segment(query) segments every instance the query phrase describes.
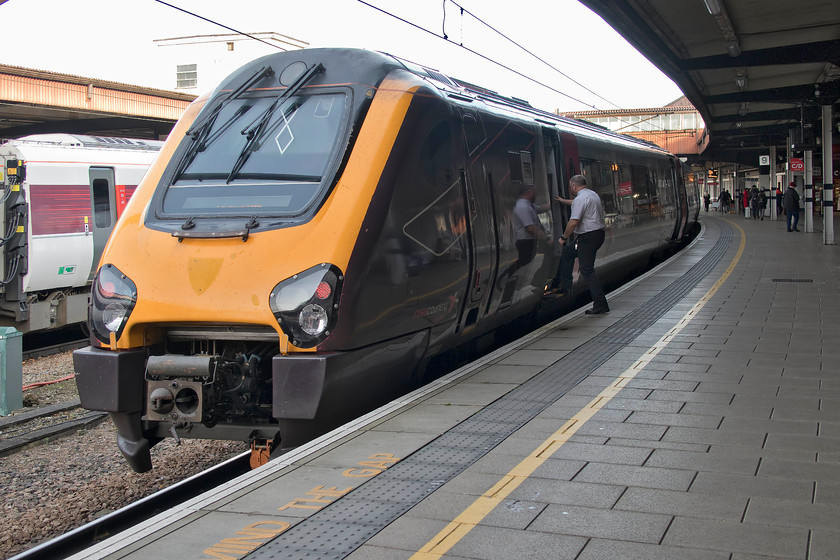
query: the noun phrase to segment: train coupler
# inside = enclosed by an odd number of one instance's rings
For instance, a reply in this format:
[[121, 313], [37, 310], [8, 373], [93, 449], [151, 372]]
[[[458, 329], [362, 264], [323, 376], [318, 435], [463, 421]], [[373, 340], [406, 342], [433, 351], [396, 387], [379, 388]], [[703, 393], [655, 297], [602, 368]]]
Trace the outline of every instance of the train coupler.
[[251, 448], [250, 465], [253, 470], [267, 463], [270, 459], [271, 454], [275, 447], [274, 440], [270, 439], [255, 439], [251, 441]]

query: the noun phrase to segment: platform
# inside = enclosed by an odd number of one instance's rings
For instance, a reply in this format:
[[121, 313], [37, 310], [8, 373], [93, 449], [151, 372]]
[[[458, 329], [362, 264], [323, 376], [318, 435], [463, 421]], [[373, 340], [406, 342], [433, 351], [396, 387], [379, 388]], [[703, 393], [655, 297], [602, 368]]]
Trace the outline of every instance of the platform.
[[584, 316], [582, 308], [435, 382], [176, 509], [167, 511], [72, 558], [292, 559], [296, 558], [405, 559], [738, 559], [782, 558], [816, 560], [836, 558], [840, 538], [840, 247], [822, 245], [822, 233], [786, 233], [784, 221], [746, 220], [740, 216], [702, 213], [703, 234], [679, 256], [609, 295], [610, 315]]

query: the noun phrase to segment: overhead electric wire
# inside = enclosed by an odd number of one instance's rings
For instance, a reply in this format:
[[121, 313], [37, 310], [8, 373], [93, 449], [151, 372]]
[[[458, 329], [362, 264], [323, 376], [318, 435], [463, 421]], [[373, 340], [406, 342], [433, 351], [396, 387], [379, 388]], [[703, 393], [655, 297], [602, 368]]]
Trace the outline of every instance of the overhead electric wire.
[[506, 35], [476, 15], [453, 0], [448, 0], [460, 9], [462, 13], [466, 13], [485, 26], [509, 42], [513, 44], [531, 56], [544, 64], [556, 72], [580, 87], [606, 102], [620, 109], [620, 106], [597, 93], [554, 66], [528, 49]]
[[[563, 96], [598, 111], [603, 111], [598, 106], [586, 102], [546, 84], [534, 78], [507, 66], [459, 43], [450, 40], [446, 34], [440, 35], [415, 23], [387, 11], [364, 0], [356, 0], [359, 2], [392, 18], [432, 35], [438, 38], [461, 48], [487, 61]], [[605, 101], [621, 109], [618, 105], [606, 99], [570, 77], [506, 36], [458, 4], [453, 1], [455, 5], [475, 19], [526, 52], [576, 84]], [[631, 126], [637, 123], [630, 123], [616, 117], [627, 126]], [[660, 128], [664, 132], [668, 131]]]
[[487, 61], [513, 73], [572, 100], [597, 110], [597, 107], [559, 90], [523, 73], [501, 63], [468, 47], [450, 40], [446, 36], [440, 35], [415, 23], [389, 12], [364, 0], [356, 0], [359, 2], [390, 17], [391, 17], [454, 45], [467, 51]]
[[269, 42], [244, 32], [235, 29], [215, 21], [199, 15], [169, 3], [162, 0], [153, 0], [159, 3], [167, 6], [187, 14], [223, 28], [233, 32], [250, 38], [281, 50], [282, 48]]
[[[515, 41], [459, 4], [454, 0], [449, 0], [461, 10], [462, 14], [466, 13], [473, 18], [525, 52], [575, 84], [597, 97], [619, 109], [623, 109], [619, 105], [607, 99], [576, 80]], [[624, 128], [633, 126], [640, 123], [626, 122], [619, 117], [615, 117], [621, 122], [625, 124]], [[667, 133], [666, 129], [657, 126], [658, 130]], [[603, 110], [593, 105], [588, 105], [597, 110]], [[659, 115], [655, 115], [646, 120], [654, 118]], [[444, 23], [445, 21], [445, 7], [444, 9]], [[444, 6], [447, 0], [443, 0]], [[446, 38], [445, 31], [444, 38]]]

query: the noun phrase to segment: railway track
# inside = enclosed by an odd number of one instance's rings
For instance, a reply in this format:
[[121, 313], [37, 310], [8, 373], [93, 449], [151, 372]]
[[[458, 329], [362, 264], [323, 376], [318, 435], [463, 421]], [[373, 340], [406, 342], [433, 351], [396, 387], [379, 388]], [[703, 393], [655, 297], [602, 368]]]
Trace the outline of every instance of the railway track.
[[54, 344], [35, 347], [30, 349], [23, 349], [22, 356], [23, 361], [34, 359], [81, 348], [88, 345], [90, 341], [86, 338], [82, 339], [76, 339], [62, 341]]
[[107, 413], [101, 412], [91, 412], [81, 408], [79, 399], [68, 402], [39, 408], [35, 410], [0, 419], [0, 457], [6, 456], [33, 445], [95, 426], [107, 418]]
[[15, 556], [11, 560], [59, 560], [69, 557], [102, 540], [139, 523], [165, 510], [177, 505], [251, 470], [249, 462], [250, 452], [246, 452], [120, 509]]

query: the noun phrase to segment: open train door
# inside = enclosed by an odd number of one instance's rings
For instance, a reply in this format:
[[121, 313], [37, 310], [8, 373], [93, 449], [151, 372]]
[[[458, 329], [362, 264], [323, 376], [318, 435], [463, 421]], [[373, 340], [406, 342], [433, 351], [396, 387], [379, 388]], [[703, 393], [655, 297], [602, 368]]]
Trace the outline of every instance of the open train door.
[[115, 173], [113, 167], [91, 167], [89, 173], [90, 180], [91, 218], [85, 225], [86, 233], [92, 235], [93, 245], [93, 266], [91, 267], [90, 280], [95, 276], [101, 256], [117, 218], [117, 208], [115, 186]]

